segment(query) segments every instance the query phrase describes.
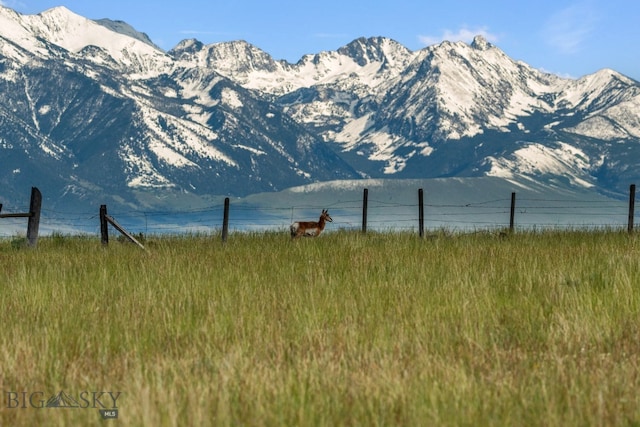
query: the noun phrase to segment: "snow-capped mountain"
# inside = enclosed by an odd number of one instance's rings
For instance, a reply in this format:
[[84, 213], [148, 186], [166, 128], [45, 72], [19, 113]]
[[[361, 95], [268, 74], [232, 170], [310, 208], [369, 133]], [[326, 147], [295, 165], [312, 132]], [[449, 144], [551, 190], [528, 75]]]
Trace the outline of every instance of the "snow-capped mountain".
[[545, 73], [513, 59], [479, 36], [472, 44], [444, 42], [413, 52], [388, 37], [360, 38], [335, 51], [306, 55], [294, 64], [274, 58], [243, 40], [205, 45], [196, 40], [185, 40], [166, 53], [147, 37], [124, 22], [86, 19], [61, 6], [36, 15], [22, 15], [0, 5], [0, 180], [4, 201], [22, 197], [26, 187], [37, 184], [53, 200], [62, 197], [93, 203], [122, 202], [138, 207], [172, 202], [187, 203], [219, 195], [239, 196], [329, 180], [364, 178], [416, 178], [493, 176], [524, 183], [528, 181], [557, 186], [576, 186], [608, 193], [622, 193], [639, 178], [640, 138], [640, 84], [607, 68], [579, 79], [568, 79]]

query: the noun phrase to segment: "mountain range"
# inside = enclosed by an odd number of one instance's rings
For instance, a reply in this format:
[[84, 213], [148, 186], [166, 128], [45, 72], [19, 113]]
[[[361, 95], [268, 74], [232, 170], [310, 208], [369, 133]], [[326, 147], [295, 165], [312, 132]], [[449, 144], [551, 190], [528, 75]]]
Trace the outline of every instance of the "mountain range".
[[25, 199], [31, 186], [39, 186], [49, 206], [95, 206], [106, 203], [138, 209], [203, 205], [221, 196], [240, 197], [326, 181], [370, 179], [409, 179], [495, 177], [524, 186], [587, 190], [620, 198], [640, 176], [640, 83], [609, 68], [574, 80], [550, 74], [513, 59], [479, 35], [470, 44], [446, 41], [413, 52], [392, 39], [382, 37], [360, 38], [336, 50], [304, 55], [296, 64], [276, 59], [244, 40], [205, 45], [194, 39], [184, 40], [169, 51], [163, 51], [144, 34], [121, 21], [87, 19], [59, 6], [36, 15], [23, 15], [0, 5], [0, 201], [7, 206]]

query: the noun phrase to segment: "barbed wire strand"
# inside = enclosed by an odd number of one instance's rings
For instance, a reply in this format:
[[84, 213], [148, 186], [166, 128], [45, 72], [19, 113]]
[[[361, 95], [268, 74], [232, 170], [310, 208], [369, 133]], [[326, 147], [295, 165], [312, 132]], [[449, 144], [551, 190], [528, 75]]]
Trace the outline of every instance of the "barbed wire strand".
[[[515, 209], [518, 227], [624, 227], [628, 219], [628, 204], [623, 201], [607, 200], [570, 200], [562, 199], [522, 198], [517, 200]], [[285, 228], [300, 215], [321, 209], [333, 209], [336, 227], [356, 230], [362, 226], [360, 219], [363, 212], [363, 200], [339, 200], [327, 205], [315, 204], [265, 207], [246, 204], [230, 205], [229, 226], [236, 230]], [[224, 209], [221, 204], [180, 210], [157, 210], [153, 211], [125, 210], [110, 213], [115, 215], [120, 223], [126, 224], [135, 231], [143, 230], [147, 233], [187, 233], [193, 230], [214, 230], [222, 227]], [[452, 227], [457, 229], [482, 228], [498, 228], [508, 226], [509, 220], [511, 199], [501, 198], [469, 203], [423, 203], [425, 226], [435, 228]], [[367, 201], [367, 226], [371, 228], [407, 230], [418, 228], [418, 204], [397, 202], [372, 198]], [[89, 233], [100, 233], [98, 211], [84, 212], [42, 208], [41, 223], [51, 230], [83, 230]], [[0, 237], [14, 236], [26, 228], [24, 219], [4, 218], [0, 222]], [[25, 212], [28, 208], [15, 206], [11, 209], [3, 208], [3, 213]], [[550, 222], [548, 218], [556, 218], [557, 222]]]

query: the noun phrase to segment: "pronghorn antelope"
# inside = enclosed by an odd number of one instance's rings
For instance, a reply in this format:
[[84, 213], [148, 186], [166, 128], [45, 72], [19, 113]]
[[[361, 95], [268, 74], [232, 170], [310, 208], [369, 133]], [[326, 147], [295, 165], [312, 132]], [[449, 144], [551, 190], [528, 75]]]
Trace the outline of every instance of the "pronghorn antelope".
[[310, 237], [315, 237], [319, 235], [323, 230], [327, 221], [332, 223], [332, 219], [329, 214], [327, 210], [323, 210], [321, 214], [318, 222], [301, 222], [301, 221], [292, 223], [290, 227], [291, 235], [291, 239], [296, 238], [301, 236]]

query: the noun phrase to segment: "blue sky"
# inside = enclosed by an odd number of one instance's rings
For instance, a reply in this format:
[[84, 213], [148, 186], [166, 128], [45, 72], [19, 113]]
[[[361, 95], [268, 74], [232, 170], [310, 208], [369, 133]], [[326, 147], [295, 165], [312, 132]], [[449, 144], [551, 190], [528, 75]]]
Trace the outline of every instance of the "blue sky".
[[482, 34], [514, 59], [521, 60], [535, 67], [564, 76], [579, 77], [604, 68], [611, 68], [640, 81], [640, 59], [637, 54], [640, 43], [640, 2], [626, 0], [526, 1], [500, 0], [471, 1], [441, 0], [435, 2], [424, 0], [326, 0], [311, 2], [300, 0], [190, 0], [159, 2], [145, 2], [130, 0], [91, 1], [87, 0], [0, 0], [0, 4], [10, 7], [21, 13], [34, 14], [55, 6], [63, 5], [76, 13], [92, 19], [108, 18], [127, 22], [138, 30], [147, 33], [156, 44], [167, 50], [186, 38], [195, 38], [205, 43], [244, 39], [278, 59], [297, 62], [304, 54], [336, 49], [359, 37], [382, 36], [394, 39], [414, 51], [443, 40], [470, 42], [475, 34]]

